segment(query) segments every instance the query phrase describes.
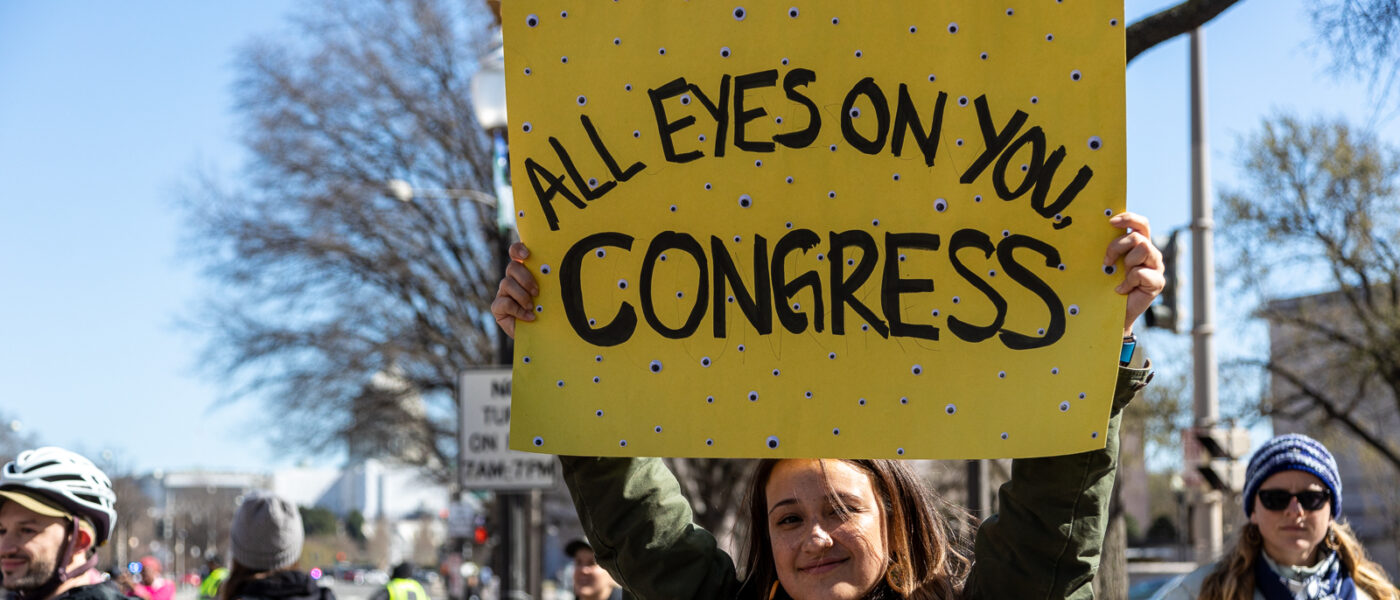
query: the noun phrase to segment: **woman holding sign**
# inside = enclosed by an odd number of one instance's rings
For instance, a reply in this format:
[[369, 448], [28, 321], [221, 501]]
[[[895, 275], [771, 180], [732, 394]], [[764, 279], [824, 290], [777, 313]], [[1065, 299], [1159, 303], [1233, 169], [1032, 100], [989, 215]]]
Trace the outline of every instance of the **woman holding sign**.
[[1342, 600], [1397, 599], [1400, 593], [1380, 566], [1367, 558], [1365, 550], [1348, 524], [1337, 520], [1342, 500], [1342, 483], [1334, 458], [1325, 446], [1310, 437], [1298, 434], [1277, 436], [1264, 444], [1251, 459], [1247, 469], [1243, 500], [1248, 523], [1243, 527], [1235, 547], [1216, 563], [1203, 566], [1166, 590], [1163, 597], [1174, 600], [1258, 600], [1331, 599]]
[[[1123, 348], [1105, 449], [1073, 455], [1012, 461], [1012, 480], [1000, 489], [1000, 514], [987, 519], [978, 530], [972, 554], [939, 509], [940, 501], [903, 462], [888, 460], [787, 459], [759, 461], [748, 496], [748, 534], [742, 578], [730, 556], [718, 548], [712, 534], [692, 524], [692, 513], [674, 476], [658, 458], [560, 457], [566, 482], [598, 560], [624, 588], [640, 598], [739, 598], [760, 600], [825, 598], [1002, 599], [1089, 598], [1108, 519], [1108, 505], [1117, 463], [1119, 412], [1151, 377], [1143, 359], [1134, 357], [1131, 326], [1164, 287], [1161, 255], [1151, 243], [1148, 222], [1138, 215], [1123, 213], [1109, 221], [1128, 232], [1109, 243], [1103, 265], [1123, 260], [1127, 274], [1115, 291], [1127, 296]], [[516, 320], [531, 321], [538, 287], [524, 263], [529, 251], [518, 243], [491, 309], [500, 327], [513, 337]]]

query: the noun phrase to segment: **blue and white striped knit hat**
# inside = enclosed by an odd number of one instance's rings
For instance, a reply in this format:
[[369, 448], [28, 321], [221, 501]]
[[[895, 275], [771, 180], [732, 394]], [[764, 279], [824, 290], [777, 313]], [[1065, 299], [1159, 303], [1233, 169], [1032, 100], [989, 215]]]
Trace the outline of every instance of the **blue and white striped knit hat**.
[[1308, 436], [1300, 434], [1287, 434], [1272, 438], [1255, 453], [1248, 464], [1243, 498], [1246, 517], [1251, 515], [1254, 507], [1254, 499], [1262, 483], [1274, 474], [1285, 470], [1296, 470], [1306, 472], [1318, 477], [1332, 494], [1331, 514], [1334, 519], [1339, 515], [1342, 498], [1342, 484], [1334, 457], [1321, 443]]

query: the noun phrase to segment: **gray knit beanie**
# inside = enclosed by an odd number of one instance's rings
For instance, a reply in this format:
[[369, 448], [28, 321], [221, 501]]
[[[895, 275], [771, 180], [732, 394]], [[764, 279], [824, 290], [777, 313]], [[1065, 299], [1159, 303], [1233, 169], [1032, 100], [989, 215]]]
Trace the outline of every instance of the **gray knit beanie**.
[[231, 540], [232, 557], [237, 563], [258, 571], [270, 571], [288, 567], [296, 563], [300, 556], [304, 538], [303, 523], [297, 507], [286, 500], [270, 493], [255, 492], [246, 498], [239, 507], [232, 523]]

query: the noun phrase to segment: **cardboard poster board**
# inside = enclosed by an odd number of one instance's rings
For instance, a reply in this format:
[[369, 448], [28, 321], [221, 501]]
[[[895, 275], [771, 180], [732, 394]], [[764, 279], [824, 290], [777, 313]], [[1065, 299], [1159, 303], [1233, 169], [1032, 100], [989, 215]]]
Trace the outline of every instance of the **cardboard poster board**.
[[513, 0], [503, 4], [513, 181], [520, 236], [533, 250], [528, 265], [541, 286], [536, 322], [517, 328], [511, 447], [557, 454], [654, 456], [960, 458], [1053, 455], [1102, 447], [1125, 303], [1112, 290], [1122, 276], [1101, 265], [1107, 243], [1117, 234], [1106, 218], [1125, 209], [1124, 37], [1121, 2], [1026, 0], [1000, 2], [686, 2]]

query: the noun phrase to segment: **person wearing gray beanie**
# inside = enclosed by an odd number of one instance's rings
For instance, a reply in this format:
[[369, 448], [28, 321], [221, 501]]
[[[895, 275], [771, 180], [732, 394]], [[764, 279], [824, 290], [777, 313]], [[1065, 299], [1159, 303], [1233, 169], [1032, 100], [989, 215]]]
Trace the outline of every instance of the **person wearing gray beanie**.
[[231, 530], [231, 547], [234, 560], [249, 568], [262, 571], [269, 571], [287, 568], [296, 563], [300, 555], [304, 538], [303, 524], [298, 508], [286, 500], [274, 495], [255, 492], [240, 505], [234, 519]]
[[309, 575], [296, 569], [304, 541], [304, 527], [298, 507], [284, 498], [265, 492], [254, 492], [246, 497], [237, 510], [231, 526], [230, 541], [233, 560], [229, 575], [220, 592], [220, 600], [334, 600], [333, 591], [319, 586]]
[[1254, 453], [1248, 465], [1242, 498], [1247, 521], [1235, 546], [1223, 558], [1192, 573], [1159, 596], [1170, 600], [1232, 600], [1249, 597], [1259, 600], [1391, 600], [1400, 597], [1400, 593], [1377, 563], [1368, 559], [1364, 549], [1347, 523], [1339, 520], [1343, 484], [1332, 453], [1319, 441], [1302, 434], [1286, 434], [1268, 440]]

